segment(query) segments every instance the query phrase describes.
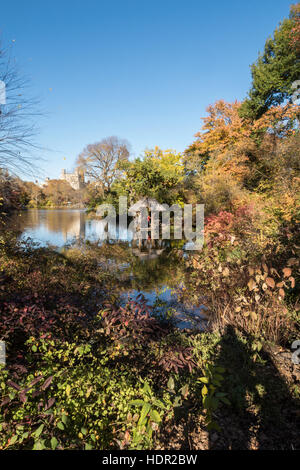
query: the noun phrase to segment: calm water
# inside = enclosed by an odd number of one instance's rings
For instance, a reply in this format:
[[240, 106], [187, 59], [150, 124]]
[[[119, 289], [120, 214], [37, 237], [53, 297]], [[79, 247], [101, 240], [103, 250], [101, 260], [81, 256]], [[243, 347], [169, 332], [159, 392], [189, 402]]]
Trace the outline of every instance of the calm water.
[[[85, 210], [77, 209], [30, 209], [14, 214], [11, 218], [8, 227], [22, 233], [20, 237], [24, 239], [29, 237], [43, 245], [49, 244], [58, 247], [62, 247], [77, 240], [89, 240], [95, 242], [99, 240], [103, 240], [105, 233], [105, 221], [94, 218], [89, 218]], [[124, 227], [117, 226], [117, 239], [132, 241], [132, 233]], [[107, 237], [110, 238], [110, 232]]]
[[[115, 270], [121, 284], [126, 286], [120, 293], [121, 300], [125, 303], [128, 298], [135, 299], [139, 293], [143, 294], [149, 304], [159, 310], [171, 309], [179, 327], [186, 328], [194, 326], [203, 330], [206, 321], [203, 305], [192, 305], [186, 301], [182, 302], [178, 293], [181, 289], [188, 288], [188, 283], [184, 269], [183, 263], [179, 263], [177, 258], [172, 255], [172, 248], [169, 241], [162, 243], [155, 248], [149, 246], [141, 250], [136, 246], [132, 244], [133, 233], [125, 227], [117, 226], [115, 245], [118, 245], [118, 241], [126, 241], [115, 250], [113, 245], [105, 248], [105, 256], [99, 263], [103, 269]], [[6, 225], [6, 229], [12, 229], [18, 233], [21, 239], [29, 238], [43, 246], [51, 245], [61, 249], [66, 245], [75, 244], [79, 241], [103, 242], [105, 231], [105, 221], [88, 216], [85, 210], [75, 209], [30, 209], [14, 214]], [[111, 235], [108, 231], [108, 240]]]

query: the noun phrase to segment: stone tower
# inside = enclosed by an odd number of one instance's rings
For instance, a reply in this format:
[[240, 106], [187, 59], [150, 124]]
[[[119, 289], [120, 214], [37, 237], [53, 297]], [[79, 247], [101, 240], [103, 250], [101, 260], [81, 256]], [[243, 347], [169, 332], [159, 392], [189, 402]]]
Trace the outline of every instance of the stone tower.
[[61, 170], [61, 175], [60, 179], [67, 181], [71, 186], [73, 189], [78, 190], [83, 188], [85, 184], [84, 178], [84, 174], [79, 171], [79, 169], [74, 169], [76, 170], [72, 173], [68, 172], [64, 169]]

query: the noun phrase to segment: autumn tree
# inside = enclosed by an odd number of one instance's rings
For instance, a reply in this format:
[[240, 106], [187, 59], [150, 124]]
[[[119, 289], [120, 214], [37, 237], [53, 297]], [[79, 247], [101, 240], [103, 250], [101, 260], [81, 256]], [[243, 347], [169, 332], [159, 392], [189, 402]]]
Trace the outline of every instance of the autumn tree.
[[49, 201], [54, 205], [63, 205], [69, 202], [74, 202], [72, 203], [78, 202], [76, 196], [76, 191], [72, 188], [68, 182], [63, 180], [57, 179], [53, 179], [48, 181], [46, 185], [44, 186], [43, 191], [45, 198]]
[[195, 135], [196, 139], [186, 150], [184, 159], [186, 168], [193, 169], [193, 179], [189, 181], [192, 183], [200, 198], [205, 199], [206, 205], [214, 210], [224, 208], [231, 209], [236, 199], [241, 199], [241, 192], [242, 188], [249, 190], [259, 187], [265, 187], [266, 182], [274, 172], [271, 163], [277, 154], [280, 143], [283, 139], [292, 136], [298, 132], [298, 117], [300, 113], [300, 107], [292, 103], [284, 105], [273, 106], [254, 122], [250, 119], [242, 118], [240, 114], [241, 102], [228, 103], [220, 100], [207, 108], [208, 115], [202, 119], [203, 123], [202, 130]]
[[31, 205], [38, 206], [44, 201], [45, 197], [45, 196], [41, 187], [37, 184], [33, 182], [23, 182], [23, 184], [24, 190], [27, 195], [28, 203]]
[[24, 204], [26, 198], [26, 194], [23, 187], [22, 181], [17, 177], [12, 176], [8, 171], [0, 168], [0, 226], [2, 219], [2, 215], [11, 211], [11, 210], [18, 209]]
[[241, 104], [237, 101], [233, 103], [228, 103], [223, 100], [219, 100], [214, 105], [210, 105], [207, 109], [208, 116], [202, 118], [203, 124], [201, 131], [195, 135], [196, 139], [185, 151], [185, 164], [188, 169], [193, 168], [199, 173], [203, 172], [206, 168], [208, 164], [212, 166], [211, 160], [214, 159], [214, 164], [220, 171], [229, 172], [237, 178], [242, 179], [247, 172], [247, 168], [245, 164], [253, 150], [254, 145], [251, 136], [252, 129], [250, 121], [240, 117], [239, 112]]
[[142, 197], [146, 196], [153, 197], [161, 202], [170, 203], [174, 202], [178, 199], [184, 177], [184, 168], [182, 155], [172, 150], [163, 150], [156, 147], [150, 150], [145, 150], [143, 157], [133, 160], [135, 161], [120, 162], [119, 167], [122, 171], [122, 178], [114, 184], [113, 189], [119, 194], [127, 194], [131, 203]]
[[293, 19], [294, 23], [293, 27], [291, 31], [291, 45], [292, 47], [296, 52], [298, 60], [300, 57], [300, 3], [295, 4], [297, 5], [292, 5], [291, 8], [291, 12], [290, 17]]
[[78, 157], [77, 162], [78, 166], [85, 171], [86, 177], [96, 184], [104, 193], [109, 191], [114, 180], [120, 175], [119, 162], [128, 160], [130, 152], [130, 147], [128, 142], [115, 136], [111, 136], [103, 139], [99, 142], [93, 144], [87, 145]]

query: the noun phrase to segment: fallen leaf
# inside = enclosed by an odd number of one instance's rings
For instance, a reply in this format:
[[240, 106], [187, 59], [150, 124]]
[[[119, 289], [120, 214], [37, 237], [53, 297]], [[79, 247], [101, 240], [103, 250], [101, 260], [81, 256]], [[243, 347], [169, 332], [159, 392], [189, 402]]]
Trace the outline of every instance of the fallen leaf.
[[272, 288], [276, 287], [275, 286], [275, 282], [273, 278], [267, 277], [266, 280], [267, 285]]
[[248, 285], [249, 290], [252, 291], [256, 286], [256, 284], [253, 278], [250, 278], [250, 279], [247, 285]]
[[285, 268], [284, 267], [283, 272], [285, 279], [286, 277], [290, 277], [292, 273], [292, 270], [289, 268]]

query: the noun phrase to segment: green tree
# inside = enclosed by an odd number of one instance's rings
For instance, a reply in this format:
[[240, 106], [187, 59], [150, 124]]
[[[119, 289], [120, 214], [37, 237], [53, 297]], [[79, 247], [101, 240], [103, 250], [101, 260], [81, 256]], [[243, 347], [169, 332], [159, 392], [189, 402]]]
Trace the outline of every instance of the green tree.
[[278, 105], [282, 103], [286, 100], [290, 100], [293, 93], [292, 84], [300, 78], [300, 55], [299, 46], [295, 40], [297, 32], [299, 28], [299, 20], [300, 12], [299, 3], [291, 8], [290, 18], [284, 20], [275, 31], [273, 37], [267, 39], [263, 53], [251, 67], [252, 77], [252, 85], [247, 98], [242, 105], [240, 111], [240, 115], [254, 120], [260, 118], [270, 107]]
[[127, 161], [120, 163], [119, 167], [122, 171], [124, 177], [114, 184], [113, 187], [117, 194], [127, 194], [131, 203], [144, 196], [153, 197], [161, 202], [170, 203], [177, 202], [181, 191], [181, 187], [184, 177], [184, 168], [181, 154], [171, 150], [162, 150], [157, 147], [151, 150], [146, 150], [143, 159], [139, 158], [131, 162]]

